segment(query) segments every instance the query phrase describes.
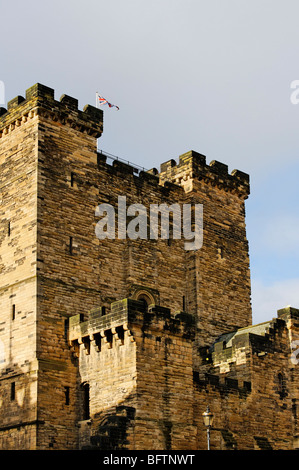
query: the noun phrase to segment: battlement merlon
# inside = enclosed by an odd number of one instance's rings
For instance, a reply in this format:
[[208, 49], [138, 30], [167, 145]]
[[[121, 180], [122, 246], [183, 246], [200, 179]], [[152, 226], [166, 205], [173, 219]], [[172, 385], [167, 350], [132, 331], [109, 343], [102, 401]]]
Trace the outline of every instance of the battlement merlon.
[[69, 335], [68, 337], [70, 345], [75, 341], [82, 342], [82, 338], [92, 337], [97, 334], [104, 336], [106, 330], [114, 330], [118, 327], [124, 327], [124, 330], [130, 330], [134, 331], [136, 326], [144, 332], [149, 330], [158, 331], [176, 336], [181, 336], [192, 341], [195, 335], [195, 321], [192, 315], [185, 312], [176, 312], [171, 316], [170, 309], [156, 305], [150, 305], [147, 310], [142, 301], [128, 298], [111, 303], [111, 312], [104, 314], [103, 308], [96, 308], [90, 311], [88, 320], [84, 321], [81, 314], [69, 318]]
[[278, 310], [277, 311], [277, 315], [278, 319], [283, 320], [286, 324], [289, 331], [290, 339], [291, 340], [298, 341], [299, 337], [298, 338], [299, 332], [299, 309], [289, 306], [286, 307]]
[[277, 313], [278, 318], [280, 318], [286, 321], [286, 320], [291, 319], [295, 319], [299, 320], [299, 309], [289, 306], [283, 308], [278, 310]]
[[49, 117], [53, 120], [66, 124], [79, 131], [84, 132], [93, 137], [98, 138], [102, 135], [103, 129], [103, 111], [90, 105], [86, 105], [81, 112], [78, 108], [78, 100], [67, 95], [62, 95], [59, 101], [54, 99], [54, 90], [44, 85], [38, 83], [26, 90], [26, 98], [18, 96], [8, 102], [7, 109], [0, 107], [0, 138], [12, 131], [15, 127], [20, 125], [27, 120], [37, 115], [44, 117]]
[[205, 156], [192, 150], [179, 156], [179, 163], [172, 159], [166, 162], [161, 164], [159, 176], [162, 184], [165, 181], [170, 181], [174, 183], [182, 185], [186, 191], [192, 190], [192, 186], [190, 186], [190, 181], [194, 180], [206, 182], [232, 192], [235, 192], [241, 195], [246, 199], [250, 192], [250, 186], [249, 175], [239, 170], [234, 170], [229, 174], [227, 165], [218, 161], [214, 160], [207, 164]]

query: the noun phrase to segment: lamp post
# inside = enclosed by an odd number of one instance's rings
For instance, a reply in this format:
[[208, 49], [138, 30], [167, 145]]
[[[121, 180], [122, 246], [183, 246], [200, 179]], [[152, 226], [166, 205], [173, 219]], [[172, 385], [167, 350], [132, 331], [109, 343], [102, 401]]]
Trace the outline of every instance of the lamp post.
[[210, 450], [210, 429], [212, 425], [214, 417], [209, 408], [209, 406], [207, 406], [207, 408], [205, 412], [203, 413], [203, 417], [204, 425], [206, 426], [207, 430], [207, 440], [208, 450]]

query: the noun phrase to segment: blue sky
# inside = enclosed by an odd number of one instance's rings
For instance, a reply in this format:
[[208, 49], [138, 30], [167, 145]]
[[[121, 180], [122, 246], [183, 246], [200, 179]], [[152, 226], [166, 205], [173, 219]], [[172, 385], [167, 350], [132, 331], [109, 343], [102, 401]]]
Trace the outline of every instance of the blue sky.
[[299, 192], [297, 181], [299, 166], [299, 106], [291, 103], [291, 82], [299, 79], [299, 0], [168, 0], [72, 0], [41, 2], [34, 0], [7, 2], [0, 0], [1, 51], [0, 78], [4, 83], [6, 101], [25, 93], [26, 89], [38, 82], [54, 88], [57, 100], [64, 93], [77, 98], [82, 109], [86, 103], [95, 104], [96, 90], [121, 109], [105, 109], [103, 137], [99, 141], [99, 148], [147, 168], [159, 167], [161, 163], [192, 149], [206, 155], [208, 163], [215, 159], [228, 164], [230, 172], [236, 168], [250, 174], [251, 194], [246, 204], [247, 224], [251, 264], [253, 323], [269, 320], [276, 316], [276, 310], [290, 304], [299, 308], [298, 240], [299, 226], [298, 204]]

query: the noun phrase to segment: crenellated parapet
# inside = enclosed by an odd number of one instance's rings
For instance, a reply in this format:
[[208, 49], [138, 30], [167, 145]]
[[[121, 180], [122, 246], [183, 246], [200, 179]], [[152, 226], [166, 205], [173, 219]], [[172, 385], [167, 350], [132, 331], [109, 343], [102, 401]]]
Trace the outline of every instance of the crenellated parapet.
[[252, 386], [251, 381], [245, 380], [243, 378], [237, 379], [219, 375], [206, 373], [202, 377], [196, 370], [193, 374], [193, 380], [195, 387], [201, 390], [205, 390], [206, 393], [212, 389], [222, 394], [237, 394], [245, 398], [249, 394], [251, 393], [251, 388]]
[[146, 170], [137, 166], [132, 163], [128, 162], [127, 163], [116, 158], [111, 161], [107, 155], [102, 152], [97, 152], [97, 161], [99, 170], [104, 170], [106, 174], [113, 178], [115, 177], [129, 181], [134, 181], [134, 186], [142, 188], [145, 184], [150, 190], [159, 191], [162, 197], [168, 197], [170, 194], [177, 198], [183, 197], [184, 190], [182, 186], [169, 180], [160, 181], [158, 170], [154, 168], [150, 170]]
[[103, 153], [98, 153], [98, 165], [113, 174], [126, 177], [130, 176], [138, 179], [140, 183], [145, 182], [169, 192], [172, 191], [184, 190], [186, 192], [192, 191], [194, 187], [193, 182], [200, 182], [205, 183], [211, 187], [216, 187], [232, 193], [238, 193], [242, 198], [247, 198], [250, 192], [250, 186], [249, 175], [239, 170], [233, 170], [230, 175], [228, 172], [228, 165], [214, 160], [207, 164], [205, 156], [194, 151], [189, 151], [179, 157], [179, 164], [173, 158], [161, 164], [160, 168], [160, 172], [155, 168], [145, 171], [136, 167], [132, 164], [123, 162], [117, 159], [108, 164], [107, 156]]
[[[229, 174], [227, 165], [214, 160], [207, 165], [205, 156], [195, 151], [190, 151], [181, 155], [178, 163], [173, 159], [161, 164], [160, 173], [155, 167], [147, 171], [138, 169], [131, 164], [126, 164], [116, 159], [111, 165], [107, 163], [107, 157], [103, 154], [98, 153], [98, 164], [114, 175], [126, 178], [132, 176], [137, 177], [140, 184], [146, 183], [161, 188], [167, 192], [176, 191], [180, 188], [187, 192], [192, 191], [195, 182], [201, 182], [234, 193], [238, 193], [242, 198], [247, 198], [250, 192], [249, 175], [238, 170], [234, 170]], [[103, 111], [90, 105], [86, 105], [81, 112], [78, 108], [78, 100], [64, 93], [57, 101], [54, 96], [54, 89], [38, 83], [26, 90], [25, 97], [19, 95], [8, 102], [7, 109], [0, 107], [0, 139], [4, 138], [12, 132], [37, 116], [41, 118], [48, 119], [61, 125], [65, 125], [77, 131], [84, 133], [98, 139], [103, 133]]]
[[[138, 449], [142, 449], [148, 437], [147, 429], [153, 429], [166, 440], [173, 439], [182, 439], [186, 450], [195, 438], [196, 432], [192, 424], [193, 408], [192, 347], [195, 333], [195, 322], [193, 317], [185, 312], [177, 312], [171, 313], [170, 309], [155, 304], [147, 305], [144, 301], [126, 298], [112, 303], [108, 312], [103, 308], [92, 308], [86, 321], [79, 315], [69, 318], [69, 344], [74, 356], [78, 358], [78, 366], [81, 383], [88, 384], [90, 417], [89, 430], [85, 445], [94, 445], [103, 450], [110, 444], [102, 440], [103, 430], [110, 432], [110, 417], [114, 424], [113, 429], [114, 436], [123, 429], [129, 441], [133, 434], [139, 436]], [[123, 428], [117, 416], [120, 405], [124, 413], [128, 410], [133, 413], [129, 422], [124, 419]], [[145, 430], [141, 424], [144, 420], [147, 424]], [[152, 439], [148, 446], [152, 445]]]
[[37, 116], [50, 119], [61, 124], [68, 125], [72, 128], [85, 133], [96, 138], [101, 136], [103, 129], [103, 111], [87, 104], [82, 111], [78, 109], [78, 100], [65, 94], [62, 95], [59, 101], [54, 99], [54, 89], [38, 83], [26, 90], [25, 98], [22, 96], [18, 96], [8, 102], [7, 109], [0, 107], [0, 138], [3, 138], [28, 121]]
[[179, 163], [172, 159], [162, 164], [161, 164], [159, 176], [161, 182], [170, 181], [178, 185], [182, 185], [187, 192], [193, 189], [192, 181], [194, 180], [206, 183], [212, 186], [216, 186], [221, 189], [239, 194], [248, 197], [250, 190], [249, 175], [239, 170], [234, 170], [229, 174], [227, 165], [218, 161], [214, 160], [207, 164], [205, 156], [194, 151], [189, 151], [179, 157]]
[[176, 312], [172, 315], [170, 309], [157, 305], [145, 306], [144, 302], [127, 298], [111, 304], [111, 309], [108, 313], [104, 307], [95, 308], [89, 312], [89, 318], [85, 322], [81, 314], [73, 316], [69, 320], [69, 331], [68, 336], [69, 344], [75, 354], [78, 356], [80, 347], [82, 344], [87, 354], [90, 353], [91, 344], [93, 344], [99, 352], [104, 348], [110, 349], [117, 344], [122, 345], [128, 341], [135, 342], [134, 334], [146, 334], [151, 331], [185, 338], [192, 341], [195, 335], [195, 322], [193, 316], [185, 312]]
[[[270, 321], [240, 329], [220, 336], [206, 353], [204, 358], [207, 362], [205, 369], [213, 370], [213, 374], [217, 374], [224, 375], [232, 373], [236, 374], [238, 370], [244, 370], [246, 368], [250, 370], [252, 358], [254, 357], [258, 360], [262, 360], [268, 355], [272, 355], [280, 350], [280, 343], [278, 339], [281, 335], [286, 334], [287, 326], [285, 319], [281, 318], [283, 313], [287, 314], [291, 312], [283, 310], [278, 318], [274, 318]], [[296, 313], [296, 309], [292, 309]]]
[[123, 345], [125, 340], [134, 341], [134, 339], [128, 325], [128, 316], [126, 311], [116, 312], [113, 308], [108, 314], [104, 307], [92, 309], [89, 313], [89, 319], [84, 322], [82, 315], [75, 315], [69, 319], [69, 337], [68, 335], [69, 344], [74, 354], [78, 356], [81, 344], [85, 350], [86, 354], [90, 354], [91, 345], [94, 345], [97, 352], [101, 352], [105, 348], [110, 349], [118, 343]]

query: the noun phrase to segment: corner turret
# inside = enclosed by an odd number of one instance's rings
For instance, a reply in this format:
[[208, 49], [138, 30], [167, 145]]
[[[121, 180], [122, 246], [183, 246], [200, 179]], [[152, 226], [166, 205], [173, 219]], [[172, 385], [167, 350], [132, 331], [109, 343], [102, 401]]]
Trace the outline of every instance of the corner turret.
[[38, 83], [26, 90], [26, 98], [18, 96], [8, 102], [7, 109], [1, 107], [0, 114], [0, 138], [8, 134], [28, 120], [36, 116], [45, 117], [50, 117], [55, 121], [65, 124], [67, 123], [71, 127], [81, 132], [85, 132], [89, 135], [98, 138], [102, 135], [103, 129], [103, 111], [90, 105], [86, 105], [82, 111], [78, 109], [78, 100], [65, 94], [62, 95], [59, 101], [54, 99], [54, 89]]
[[161, 164], [159, 177], [161, 182], [170, 181], [177, 184], [181, 184], [187, 193], [193, 189], [192, 180], [201, 181], [234, 193], [238, 193], [242, 198], [246, 199], [250, 192], [249, 175], [239, 170], [234, 170], [229, 174], [227, 165], [215, 160], [211, 161], [209, 165], [206, 162], [206, 157], [203, 155], [194, 151], [190, 151], [180, 155], [178, 164], [173, 159]]

